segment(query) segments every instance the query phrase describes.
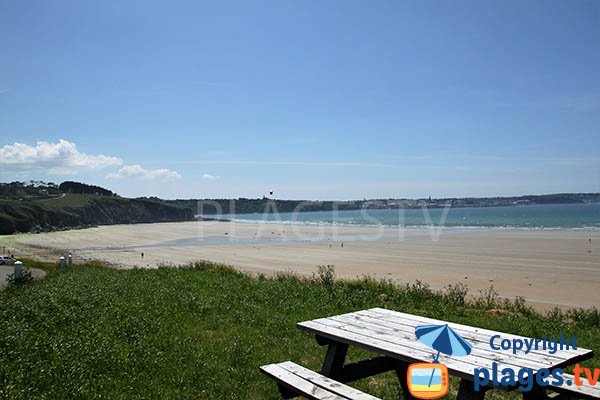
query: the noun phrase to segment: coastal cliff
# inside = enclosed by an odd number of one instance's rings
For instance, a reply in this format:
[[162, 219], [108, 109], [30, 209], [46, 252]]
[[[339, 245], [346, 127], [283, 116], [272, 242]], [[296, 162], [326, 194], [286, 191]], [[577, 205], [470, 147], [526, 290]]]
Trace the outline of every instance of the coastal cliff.
[[107, 196], [108, 191], [101, 194], [91, 193], [87, 189], [92, 186], [81, 184], [81, 193], [76, 193], [71, 186], [69, 192], [62, 192], [55, 187], [51, 188], [36, 186], [29, 186], [13, 183], [11, 189], [7, 188], [9, 184], [3, 184], [3, 196], [0, 200], [0, 234], [9, 234], [21, 232], [33, 232], [48, 231], [99, 225], [186, 221], [193, 220], [194, 216], [192, 211], [182, 206], [168, 204], [142, 199], [131, 199], [119, 197], [111, 192]]

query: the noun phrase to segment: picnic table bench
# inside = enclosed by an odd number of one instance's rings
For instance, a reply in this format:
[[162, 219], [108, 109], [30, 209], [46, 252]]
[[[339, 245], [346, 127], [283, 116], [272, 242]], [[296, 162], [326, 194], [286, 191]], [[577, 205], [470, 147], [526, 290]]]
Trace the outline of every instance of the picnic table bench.
[[[277, 381], [283, 397], [288, 398], [300, 395], [314, 399], [374, 399], [374, 397], [350, 387], [346, 383], [389, 371], [396, 371], [404, 398], [413, 399], [408, 389], [407, 374], [410, 363], [432, 362], [432, 349], [419, 341], [415, 335], [415, 328], [424, 325], [442, 325], [446, 324], [472, 345], [471, 353], [463, 357], [440, 356], [439, 361], [447, 367], [449, 374], [460, 379], [457, 399], [484, 399], [486, 392], [495, 388], [510, 391], [518, 388], [518, 383], [513, 386], [494, 386], [490, 383], [474, 391], [475, 370], [482, 367], [491, 370], [494, 362], [499, 370], [512, 369], [517, 377], [521, 368], [530, 368], [534, 373], [543, 368], [551, 371], [557, 368], [564, 368], [592, 357], [593, 351], [581, 347], [559, 350], [553, 354], [541, 349], [533, 349], [526, 355], [524, 351], [496, 350], [490, 348], [490, 339], [496, 335], [509, 339], [530, 339], [520, 336], [393, 311], [381, 308], [370, 309], [297, 323], [297, 327], [315, 335], [318, 344], [328, 347], [320, 374], [288, 361], [280, 364], [272, 364], [261, 367], [261, 371]], [[523, 399], [575, 398], [600, 399], [600, 385], [592, 386], [583, 378], [584, 386], [541, 386], [534, 382], [532, 390], [523, 393]], [[374, 352], [377, 356], [352, 363], [346, 363], [346, 355], [350, 345]], [[563, 374], [564, 379], [573, 379], [572, 375]], [[548, 395], [548, 390], [554, 393]]]

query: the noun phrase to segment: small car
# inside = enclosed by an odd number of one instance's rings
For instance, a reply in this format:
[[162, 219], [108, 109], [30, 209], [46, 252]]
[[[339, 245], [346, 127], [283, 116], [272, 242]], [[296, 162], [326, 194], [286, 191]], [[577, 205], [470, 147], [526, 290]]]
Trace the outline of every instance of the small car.
[[0, 256], [0, 265], [10, 264], [14, 264], [14, 262], [17, 261], [13, 258], [4, 256]]

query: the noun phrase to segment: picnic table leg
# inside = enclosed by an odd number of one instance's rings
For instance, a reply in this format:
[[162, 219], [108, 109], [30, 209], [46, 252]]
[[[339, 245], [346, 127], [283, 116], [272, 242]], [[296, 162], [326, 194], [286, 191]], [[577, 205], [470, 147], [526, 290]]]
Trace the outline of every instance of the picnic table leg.
[[547, 399], [549, 398], [544, 388], [534, 384], [533, 389], [527, 392], [523, 392], [523, 399], [526, 400], [542, 400]]
[[485, 396], [485, 389], [483, 389], [478, 392], [475, 391], [473, 382], [465, 379], [462, 379], [460, 383], [458, 392], [457, 396], [457, 400], [483, 400]]
[[298, 394], [292, 391], [283, 385], [278, 383], [277, 385], [281, 395], [283, 399], [288, 399], [296, 397], [298, 397]]
[[409, 365], [407, 363], [399, 361], [396, 366], [395, 370], [401, 387], [402, 393], [402, 397], [407, 400], [412, 400], [417, 399], [411, 395], [408, 386], [407, 377], [407, 373]]
[[328, 343], [327, 351], [321, 371], [321, 374], [334, 379], [341, 377], [349, 345], [347, 344], [335, 342]]

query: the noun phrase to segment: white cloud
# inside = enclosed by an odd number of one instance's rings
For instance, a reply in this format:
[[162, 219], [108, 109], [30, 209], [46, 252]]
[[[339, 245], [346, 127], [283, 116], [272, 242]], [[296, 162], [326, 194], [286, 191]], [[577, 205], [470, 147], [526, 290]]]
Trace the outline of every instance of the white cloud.
[[43, 170], [48, 173], [53, 174], [74, 174], [84, 170], [100, 168], [123, 164], [120, 158], [102, 155], [90, 155], [79, 151], [75, 143], [61, 139], [56, 143], [51, 143], [44, 141], [38, 141], [34, 147], [26, 144], [16, 142], [11, 145], [5, 145], [0, 148], [0, 166], [4, 172], [22, 172]]
[[121, 168], [115, 173], [111, 173], [107, 175], [107, 178], [118, 179], [129, 178], [133, 178], [147, 180], [158, 180], [164, 182], [179, 180], [183, 177], [178, 172], [163, 168], [151, 170], [146, 170], [138, 164], [126, 165]]
[[206, 180], [213, 181], [217, 179], [218, 179], [218, 177], [213, 175], [207, 174], [206, 173], [202, 175], [202, 179]]

